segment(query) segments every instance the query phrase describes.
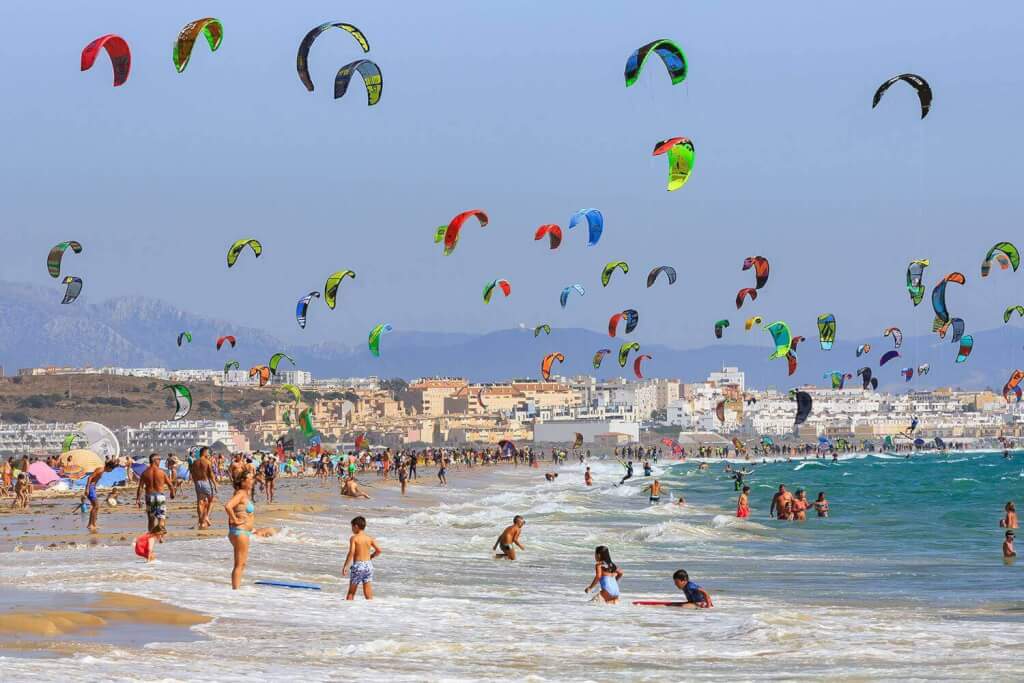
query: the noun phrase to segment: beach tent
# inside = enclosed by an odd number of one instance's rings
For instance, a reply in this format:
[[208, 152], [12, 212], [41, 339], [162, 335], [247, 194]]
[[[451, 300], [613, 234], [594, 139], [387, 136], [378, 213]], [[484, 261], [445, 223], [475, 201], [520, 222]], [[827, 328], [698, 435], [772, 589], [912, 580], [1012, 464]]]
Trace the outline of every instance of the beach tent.
[[[127, 473], [124, 467], [115, 467], [112, 471], [103, 473], [100, 478], [97, 484], [97, 488], [111, 488], [115, 486], [123, 485], [127, 483]], [[74, 481], [73, 487], [77, 489], [84, 488], [89, 476], [93, 472], [90, 470], [83, 476]]]
[[46, 463], [37, 461], [28, 466], [28, 473], [35, 481], [39, 485], [45, 487], [60, 479], [59, 475], [50, 467]]
[[104, 467], [104, 461], [98, 454], [86, 449], [78, 449], [62, 453], [59, 459], [59, 462], [65, 473], [69, 478], [76, 479], [86, 474], [91, 473], [100, 467]]

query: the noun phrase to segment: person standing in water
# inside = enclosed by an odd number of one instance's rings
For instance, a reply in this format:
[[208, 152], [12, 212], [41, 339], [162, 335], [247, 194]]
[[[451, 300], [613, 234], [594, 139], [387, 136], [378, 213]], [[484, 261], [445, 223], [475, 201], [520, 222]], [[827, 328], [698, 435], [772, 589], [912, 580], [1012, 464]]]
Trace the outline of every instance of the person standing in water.
[[518, 546], [521, 550], [525, 550], [520, 541], [521, 529], [525, 524], [525, 520], [522, 516], [516, 515], [511, 526], [506, 527], [500, 535], [492, 548], [492, 552], [500, 547], [502, 553], [494, 555], [496, 559], [506, 559], [511, 561], [516, 559], [516, 554], [513, 545]]
[[806, 521], [806, 510], [810, 507], [810, 503], [807, 499], [804, 489], [798, 489], [795, 496], [791, 501], [790, 506], [790, 519], [793, 521]]
[[145, 499], [147, 515], [147, 531], [152, 533], [166, 528], [166, 499], [164, 492], [168, 489], [172, 500], [175, 496], [173, 482], [159, 466], [160, 456], [156, 453], [152, 453], [149, 458], [149, 465], [139, 478], [136, 495], [136, 505], [141, 508], [143, 491], [145, 495]]
[[818, 517], [828, 517], [830, 508], [829, 504], [825, 496], [825, 492], [821, 491], [818, 495], [816, 500], [814, 501], [813, 506], [815, 508]]
[[373, 560], [378, 557], [382, 552], [375, 539], [365, 533], [366, 521], [363, 516], [357, 516], [351, 520], [352, 535], [349, 542], [349, 549], [342, 570], [342, 577], [348, 576], [350, 580], [346, 600], [352, 601], [358, 588], [362, 584], [365, 600], [373, 600], [373, 593], [372, 584], [374, 576]]
[[750, 514], [749, 501], [750, 486], [743, 486], [742, 490], [737, 502], [736, 518], [748, 518]]
[[238, 590], [247, 562], [251, 538], [254, 532], [255, 507], [251, 497], [251, 493], [255, 479], [252, 473], [244, 469], [239, 471], [233, 480], [235, 492], [231, 499], [224, 506], [227, 514], [229, 527], [228, 536], [234, 551], [234, 564], [231, 576], [231, 583], [234, 590]]
[[588, 465], [584, 474], [584, 481], [586, 486], [592, 486], [593, 482], [590, 468]]
[[999, 522], [1000, 528], [1013, 529], [1018, 529], [1018, 517], [1015, 509], [1015, 505], [1013, 501], [1008, 501], [1004, 507], [1005, 515]]
[[617, 603], [620, 593], [618, 582], [624, 574], [612, 560], [607, 546], [597, 546], [595, 550], [595, 577], [585, 590], [588, 595], [595, 586], [600, 586], [598, 594], [605, 603], [613, 604]]
[[769, 515], [780, 520], [789, 520], [792, 495], [786, 490], [785, 485], [780, 484], [778, 491], [773, 497], [770, 507]]
[[447, 472], [447, 461], [442, 454], [440, 461], [440, 465], [437, 474], [439, 481], [440, 485], [447, 486], [447, 480], [446, 476]]
[[660, 482], [656, 478], [651, 484], [644, 488], [644, 491], [649, 491], [649, 503], [654, 504], [660, 502], [661, 486]]
[[1011, 529], [1006, 531], [1004, 542], [1002, 546], [1003, 558], [1011, 558], [1016, 556], [1015, 547], [1014, 548], [1015, 532]]

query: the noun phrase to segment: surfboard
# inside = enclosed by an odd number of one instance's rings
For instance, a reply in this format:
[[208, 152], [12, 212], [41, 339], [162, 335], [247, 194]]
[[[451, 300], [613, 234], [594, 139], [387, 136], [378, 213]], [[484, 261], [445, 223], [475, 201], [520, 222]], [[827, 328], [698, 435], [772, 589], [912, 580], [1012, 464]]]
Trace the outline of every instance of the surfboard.
[[662, 601], [649, 600], [645, 601], [633, 601], [632, 604], [642, 606], [670, 606], [679, 607], [687, 603], [684, 602], [676, 601]]
[[296, 589], [313, 590], [317, 591], [321, 590], [320, 586], [308, 584], [258, 580], [254, 582], [254, 585], [273, 587]]

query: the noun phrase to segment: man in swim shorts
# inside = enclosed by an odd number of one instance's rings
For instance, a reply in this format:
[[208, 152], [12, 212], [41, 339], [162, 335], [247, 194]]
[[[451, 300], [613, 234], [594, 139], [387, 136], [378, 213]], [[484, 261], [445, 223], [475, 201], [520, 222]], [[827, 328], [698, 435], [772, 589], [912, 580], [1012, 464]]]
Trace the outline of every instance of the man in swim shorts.
[[199, 458], [190, 465], [190, 476], [194, 484], [197, 504], [197, 529], [205, 529], [210, 527], [211, 523], [209, 518], [213, 499], [217, 491], [214, 469], [210, 456], [210, 448], [205, 446], [200, 449]]
[[352, 536], [350, 537], [349, 550], [342, 571], [342, 576], [349, 576], [350, 582], [346, 600], [353, 600], [358, 587], [362, 585], [365, 599], [372, 600], [373, 596], [372, 584], [374, 576], [373, 560], [378, 557], [382, 552], [374, 539], [365, 533], [366, 521], [363, 516], [357, 516], [351, 520]]
[[86, 482], [86, 490], [85, 497], [90, 501], [90, 513], [88, 526], [88, 530], [94, 532], [98, 530], [98, 518], [99, 508], [97, 498], [97, 486], [103, 474], [113, 471], [116, 467], [116, 463], [112, 461], [107, 461], [103, 467], [98, 468], [92, 472]]
[[645, 491], [649, 491], [649, 503], [654, 504], [660, 502], [661, 485], [659, 480], [655, 479], [649, 486], [645, 487]]
[[780, 484], [778, 491], [773, 497], [770, 507], [769, 515], [780, 520], [790, 520], [790, 511], [792, 496], [786, 489], [784, 485]]
[[513, 524], [505, 528], [492, 548], [492, 551], [500, 548], [502, 552], [496, 555], [496, 559], [516, 560], [516, 556], [513, 544], [522, 550], [526, 550], [520, 543], [521, 528], [525, 525], [525, 521], [522, 516], [516, 515], [513, 520]]
[[165, 490], [169, 490], [172, 500], [175, 495], [174, 489], [169, 477], [159, 466], [160, 456], [156, 453], [152, 453], [149, 458], [149, 465], [139, 478], [136, 496], [136, 505], [141, 507], [141, 497], [144, 490], [147, 513], [148, 525], [147, 531], [151, 533], [160, 531], [166, 528], [166, 501]]

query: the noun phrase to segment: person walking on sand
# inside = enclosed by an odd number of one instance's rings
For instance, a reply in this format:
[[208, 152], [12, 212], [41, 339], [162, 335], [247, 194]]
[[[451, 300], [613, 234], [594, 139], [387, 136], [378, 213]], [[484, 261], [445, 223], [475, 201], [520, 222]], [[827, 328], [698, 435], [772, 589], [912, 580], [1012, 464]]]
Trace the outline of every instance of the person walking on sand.
[[518, 546], [521, 551], [526, 549], [521, 545], [520, 538], [522, 528], [525, 524], [525, 520], [522, 516], [516, 515], [511, 526], [506, 527], [500, 535], [492, 548], [492, 552], [500, 547], [502, 553], [494, 555], [496, 559], [506, 559], [511, 561], [516, 559], [516, 554], [513, 545]]
[[365, 600], [373, 600], [373, 593], [372, 584], [374, 576], [373, 560], [378, 557], [382, 552], [375, 539], [364, 533], [367, 525], [364, 516], [357, 516], [351, 520], [352, 535], [349, 540], [349, 549], [342, 570], [342, 577], [348, 576], [350, 580], [346, 600], [353, 600], [358, 587], [362, 585]]
[[171, 499], [174, 499], [175, 495], [173, 484], [170, 479], [159, 466], [160, 456], [156, 453], [152, 453], [149, 458], [149, 465], [139, 478], [136, 495], [136, 506], [141, 507], [142, 503], [141, 499], [144, 490], [148, 523], [147, 532], [155, 532], [166, 528], [166, 501], [165, 490], [169, 490]]
[[213, 500], [217, 492], [217, 486], [214, 467], [210, 457], [210, 449], [204, 446], [200, 449], [199, 458], [190, 465], [190, 476], [193, 482], [196, 495], [197, 517], [197, 529], [201, 530], [211, 527], [210, 516]]
[[736, 518], [748, 518], [750, 514], [749, 501], [749, 497], [750, 487], [745, 485], [743, 487], [737, 502]]
[[999, 522], [1000, 528], [1013, 529], [1018, 529], [1018, 519], [1015, 507], [1015, 503], [1012, 501], [1008, 501], [1004, 507], [1005, 515]]
[[274, 501], [275, 486], [275, 482], [278, 471], [278, 466], [277, 457], [271, 453], [265, 456], [261, 465], [261, 469], [264, 485], [264, 489], [268, 504]]
[[98, 530], [98, 520], [99, 508], [96, 489], [101, 478], [105, 473], [113, 471], [116, 465], [113, 461], [107, 461], [104, 466], [98, 468], [91, 473], [86, 482], [86, 497], [90, 503], [90, 513], [88, 527], [88, 531], [95, 532]]
[[585, 590], [588, 595], [595, 586], [599, 586], [600, 590], [594, 597], [600, 596], [605, 603], [612, 604], [617, 603], [620, 593], [618, 582], [624, 574], [611, 559], [609, 549], [605, 546], [597, 546], [594, 553], [595, 561], [595, 577]]

